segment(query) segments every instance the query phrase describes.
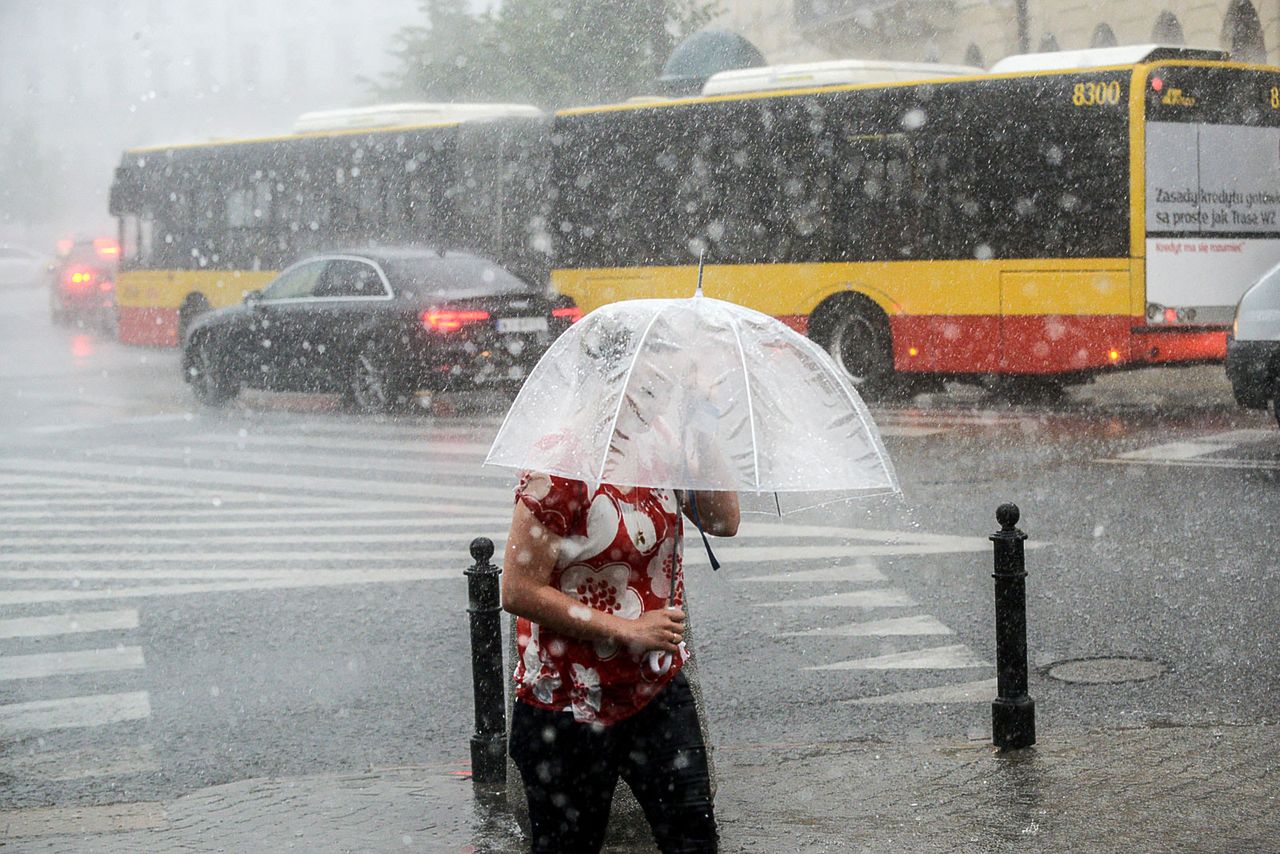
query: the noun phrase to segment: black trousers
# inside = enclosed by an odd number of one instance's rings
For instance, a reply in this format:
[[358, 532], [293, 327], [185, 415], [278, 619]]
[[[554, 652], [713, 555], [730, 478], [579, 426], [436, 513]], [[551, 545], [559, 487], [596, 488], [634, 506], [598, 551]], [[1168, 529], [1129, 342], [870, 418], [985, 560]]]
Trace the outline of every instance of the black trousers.
[[644, 811], [658, 845], [663, 853], [717, 851], [717, 839], [707, 758], [692, 694], [683, 673], [677, 675], [645, 708], [632, 717], [606, 728], [576, 722], [571, 712], [552, 712], [516, 701], [511, 724], [510, 755], [520, 771], [528, 801], [532, 832], [532, 852], [597, 853], [603, 844], [613, 793], [619, 776], [628, 783]]

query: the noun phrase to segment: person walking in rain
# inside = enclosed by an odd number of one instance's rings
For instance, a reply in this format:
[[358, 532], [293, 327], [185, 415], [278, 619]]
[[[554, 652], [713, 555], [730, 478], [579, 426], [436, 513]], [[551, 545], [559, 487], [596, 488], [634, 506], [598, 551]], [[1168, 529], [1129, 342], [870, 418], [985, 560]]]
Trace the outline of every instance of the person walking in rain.
[[662, 852], [715, 852], [717, 839], [706, 752], [693, 697], [682, 671], [688, 653], [683, 642], [685, 625], [680, 509], [710, 534], [733, 537], [739, 525], [738, 495], [728, 492], [677, 493], [672, 490], [600, 484], [593, 489], [581, 481], [527, 471], [520, 479], [505, 560], [502, 592], [504, 608], [517, 616], [518, 660], [516, 698], [511, 724], [510, 753], [521, 774], [528, 801], [534, 852], [599, 852], [618, 776], [628, 783], [642, 807]]
[[[504, 608], [517, 616], [516, 701], [511, 721], [510, 754], [521, 774], [528, 801], [534, 852], [597, 852], [602, 845], [616, 783], [620, 775], [636, 795], [662, 852], [715, 852], [717, 839], [706, 752], [694, 699], [682, 670], [687, 659], [682, 561], [683, 513], [709, 534], [733, 537], [740, 523], [737, 493], [608, 484], [527, 471], [520, 476], [505, 557], [502, 593]], [[583, 345], [590, 372], [628, 371], [629, 389], [613, 407], [613, 429], [664, 457], [711, 464], [715, 451], [672, 432], [654, 401], [667, 401], [689, 383], [697, 368], [684, 362], [637, 365], [620, 357], [626, 333], [607, 328]], [[545, 438], [576, 456], [587, 426]], [[596, 393], [591, 386], [578, 386], [577, 395]]]

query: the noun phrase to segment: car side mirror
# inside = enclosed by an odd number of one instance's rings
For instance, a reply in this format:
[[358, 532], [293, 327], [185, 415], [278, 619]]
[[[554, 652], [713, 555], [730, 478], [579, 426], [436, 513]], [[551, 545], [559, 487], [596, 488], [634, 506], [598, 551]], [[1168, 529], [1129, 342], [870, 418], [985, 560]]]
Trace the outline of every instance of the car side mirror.
[[244, 293], [243, 301], [246, 305], [255, 303], [261, 301], [262, 297], [262, 293], [260, 289], [254, 289]]

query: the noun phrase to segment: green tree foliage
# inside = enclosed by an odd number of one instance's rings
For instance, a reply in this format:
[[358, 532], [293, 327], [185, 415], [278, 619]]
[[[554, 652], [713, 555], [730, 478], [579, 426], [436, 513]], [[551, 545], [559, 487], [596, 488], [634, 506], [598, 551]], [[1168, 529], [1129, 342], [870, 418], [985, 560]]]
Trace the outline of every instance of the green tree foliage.
[[505, 0], [498, 11], [477, 16], [467, 14], [463, 0], [422, 0], [423, 25], [403, 28], [395, 37], [396, 69], [371, 87], [376, 97], [438, 101], [498, 101], [531, 103], [549, 108], [608, 101], [655, 92], [654, 82], [676, 42], [712, 21], [721, 12], [720, 0]]

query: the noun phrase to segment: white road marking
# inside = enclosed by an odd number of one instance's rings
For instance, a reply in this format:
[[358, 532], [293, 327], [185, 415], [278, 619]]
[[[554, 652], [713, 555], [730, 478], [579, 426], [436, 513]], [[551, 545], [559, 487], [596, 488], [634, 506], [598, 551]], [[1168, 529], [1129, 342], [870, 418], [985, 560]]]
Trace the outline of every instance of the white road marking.
[[[437, 505], [428, 504], [412, 505], [399, 504], [387, 505], [360, 500], [357, 507], [347, 504], [306, 505], [295, 501], [282, 505], [247, 497], [234, 496], [222, 497], [212, 491], [199, 509], [183, 509], [165, 510], [153, 515], [164, 519], [189, 517], [202, 518], [214, 517], [231, 519], [242, 516], [267, 519], [295, 515], [310, 517], [327, 515], [340, 516], [365, 516], [375, 514], [384, 519], [397, 514], [416, 516], [438, 509]], [[147, 516], [139, 511], [116, 512], [112, 510], [109, 501], [103, 501], [101, 509], [60, 511], [55, 509], [35, 511], [13, 511], [0, 514], [0, 520], [57, 518], [78, 519], [102, 517], [111, 519], [122, 518], [133, 520]], [[272, 522], [278, 526], [284, 522]], [[217, 496], [218, 504], [212, 503]], [[27, 529], [24, 524], [18, 529]]]
[[803, 669], [813, 671], [846, 670], [950, 669], [958, 669], [994, 666], [979, 658], [967, 645], [959, 644], [850, 660], [824, 665], [809, 666]]
[[150, 746], [145, 745], [137, 747], [124, 746], [65, 751], [49, 751], [0, 759], [0, 773], [29, 780], [36, 779], [46, 781], [69, 781], [101, 777], [152, 773], [162, 769]]
[[459, 502], [449, 506], [453, 512], [476, 512], [476, 504], [510, 503], [510, 489], [470, 487], [458, 484], [440, 484], [424, 482], [386, 481], [332, 477], [239, 472], [202, 468], [143, 466], [132, 464], [115, 464], [86, 461], [71, 462], [34, 458], [11, 458], [0, 460], [0, 470], [19, 471], [57, 471], [125, 480], [195, 482], [203, 486], [238, 487], [266, 492], [340, 495], [349, 497], [354, 493], [375, 493], [384, 501], [393, 497], [411, 499], [439, 498]]
[[247, 436], [241, 437], [225, 434], [205, 434], [183, 438], [182, 442], [221, 445], [229, 445], [234, 448], [263, 447], [297, 447], [352, 451], [419, 453], [431, 453], [444, 455], [454, 459], [472, 458], [481, 461], [487, 456], [492, 443], [433, 441], [408, 439], [401, 441], [350, 438], [331, 439], [308, 436], [283, 436], [250, 432]]
[[163, 508], [179, 506], [192, 507], [203, 505], [209, 506], [208, 500], [192, 496], [157, 496], [141, 498], [125, 498], [115, 497], [108, 492], [95, 497], [85, 498], [36, 498], [0, 499], [0, 508], [79, 508], [101, 506], [109, 506], [113, 508], [137, 508], [158, 507]]
[[142, 649], [135, 646], [67, 651], [63, 652], [0, 656], [0, 681], [8, 681], [66, 675], [137, 669], [145, 667]]
[[[9, 549], [39, 545], [53, 549], [77, 546], [87, 547], [196, 546], [206, 553], [212, 548], [241, 545], [264, 546], [269, 551], [278, 546], [291, 545], [336, 545], [354, 549], [364, 548], [362, 544], [392, 543], [398, 544], [429, 543], [471, 541], [467, 533], [411, 530], [397, 533], [379, 533], [357, 532], [333, 534], [225, 533], [201, 533], [191, 537], [137, 536], [0, 538], [0, 546]], [[82, 552], [67, 552], [77, 557], [90, 556]], [[486, 530], [475, 535], [492, 536], [492, 531]], [[0, 554], [0, 562], [9, 560], [9, 554]], [[401, 523], [402, 527], [415, 527], [411, 524]]]
[[1169, 467], [1213, 467], [1231, 469], [1280, 470], [1280, 460], [1260, 460], [1216, 457], [1211, 459], [1187, 458], [1178, 460], [1166, 459], [1130, 459], [1104, 458], [1093, 460], [1099, 463], [1164, 466]]
[[878, 424], [878, 431], [882, 437], [891, 437], [914, 438], [928, 436], [947, 432], [946, 428], [941, 427], [898, 426], [891, 424]]
[[[143, 569], [86, 570], [65, 568], [56, 570], [0, 570], [0, 580], [62, 580], [99, 581], [140, 579], [161, 580], [259, 579], [264, 580], [304, 578], [320, 586], [330, 583], [369, 583], [434, 580], [436, 574], [449, 571], [442, 569], [401, 568], [391, 569], [312, 569], [308, 568], [240, 569], [215, 568], [203, 569], [183, 568], [166, 570]], [[455, 575], [461, 578], [466, 564], [460, 561]]]
[[165, 827], [169, 822], [162, 802], [128, 802], [97, 806], [68, 806], [34, 807], [0, 811], [0, 825], [5, 828], [6, 838], [21, 839], [56, 836], [73, 836], [88, 840], [99, 835], [122, 833]]
[[138, 627], [138, 611], [133, 609], [122, 609], [110, 611], [78, 612], [37, 617], [27, 617], [0, 620], [0, 640], [23, 637], [45, 637], [69, 634], [134, 629]]
[[827, 628], [819, 628], [802, 631], [781, 633], [776, 637], [875, 637], [898, 636], [945, 635], [954, 634], [953, 630], [929, 614], [905, 617], [858, 622]]
[[515, 471], [483, 466], [480, 461], [469, 463], [443, 461], [423, 456], [399, 458], [384, 453], [368, 457], [317, 453], [310, 449], [258, 451], [233, 449], [221, 449], [214, 453], [195, 453], [179, 448], [143, 448], [131, 446], [113, 446], [107, 456], [113, 459], [134, 456], [139, 458], [159, 460], [180, 460], [194, 467], [201, 467], [217, 463], [251, 466], [274, 466], [284, 468], [318, 468], [352, 471], [378, 471], [404, 473], [418, 472], [423, 475], [454, 475], [476, 479], [508, 481], [514, 486], [517, 475]]
[[[210, 531], [219, 530], [240, 531], [321, 528], [327, 530], [373, 528], [407, 528], [430, 529], [468, 525], [486, 529], [493, 526], [505, 528], [510, 524], [511, 515], [431, 517], [415, 510], [397, 518], [385, 516], [371, 519], [344, 518], [340, 520], [305, 518], [312, 514], [307, 511], [263, 508], [250, 514], [256, 517], [276, 517], [238, 520], [177, 522], [112, 522], [95, 524], [29, 523], [18, 525], [0, 525], [0, 534], [90, 533], [105, 531]], [[224, 516], [229, 511], [219, 508], [203, 511], [199, 516]], [[342, 512], [337, 508], [323, 508], [324, 515], [336, 515]], [[86, 542], [75, 538], [59, 538], [57, 542], [66, 543]], [[30, 536], [13, 539], [14, 544], [37, 538]], [[304, 518], [285, 521], [282, 517], [300, 516]], [[40, 543], [54, 541], [39, 535]], [[202, 534], [201, 542], [209, 540]], [[128, 518], [137, 519], [133, 513]]]
[[1186, 439], [1121, 453], [1107, 461], [1116, 461], [1179, 464], [1245, 444], [1253, 444], [1275, 440], [1279, 434], [1272, 430], [1242, 429]]
[[457, 563], [459, 555], [465, 555], [470, 538], [459, 538], [459, 548], [443, 549], [379, 549], [368, 553], [357, 543], [352, 543], [351, 551], [275, 551], [268, 549], [259, 549], [252, 552], [120, 552], [103, 553], [99, 552], [12, 552], [0, 553], [0, 564], [58, 564], [73, 562], [78, 564], [123, 563], [166, 563], [195, 564], [211, 562], [232, 563], [351, 561], [357, 560], [374, 562], [406, 560], [424, 564], [429, 561]]
[[989, 703], [995, 698], [997, 690], [997, 679], [987, 679], [978, 681], [959, 683], [897, 693], [859, 698], [842, 701], [847, 704], [872, 705], [883, 704], [900, 704]]
[[0, 735], [10, 737], [24, 732], [93, 727], [148, 718], [151, 712], [147, 691], [85, 696], [0, 705]]
[[[190, 413], [181, 414], [160, 414], [148, 416], [142, 416], [130, 419], [86, 424], [80, 423], [48, 425], [22, 429], [20, 432], [39, 435], [44, 434], [54, 434], [87, 430], [97, 430], [151, 423], [166, 423], [193, 420]], [[111, 399], [115, 402], [97, 404], [119, 408], [126, 408], [134, 404], [134, 400], [119, 400]]]
[[78, 602], [101, 600], [113, 601], [126, 599], [267, 590], [290, 589], [408, 581], [456, 581], [461, 574], [461, 570], [418, 570], [413, 577], [395, 578], [372, 577], [366, 574], [346, 573], [339, 575], [323, 576], [315, 572], [298, 572], [290, 576], [256, 577], [250, 579], [184, 584], [148, 585], [97, 590], [75, 589], [40, 589], [0, 590], [0, 606]]
[[787, 571], [765, 575], [731, 578], [738, 583], [788, 583], [839, 582], [878, 582], [887, 580], [885, 575], [872, 565], [859, 563], [851, 566], [841, 565], [801, 571]]
[[851, 591], [803, 599], [763, 603], [757, 603], [755, 607], [828, 607], [851, 608], [912, 607], [918, 604], [905, 593], [895, 588]]

